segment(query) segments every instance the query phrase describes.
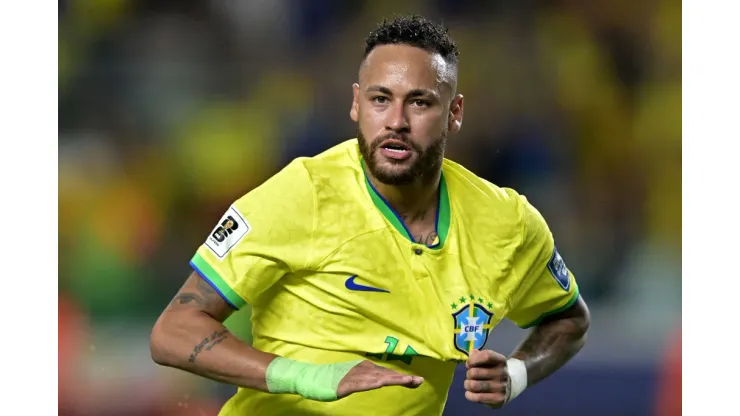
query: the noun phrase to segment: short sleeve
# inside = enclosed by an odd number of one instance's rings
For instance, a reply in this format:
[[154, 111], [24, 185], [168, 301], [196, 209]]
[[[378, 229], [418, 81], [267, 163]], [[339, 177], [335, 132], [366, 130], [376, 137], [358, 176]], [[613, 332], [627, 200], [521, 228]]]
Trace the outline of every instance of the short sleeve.
[[314, 224], [315, 202], [314, 189], [308, 172], [300, 160], [296, 160], [264, 183], [233, 203], [228, 209], [199, 248], [190, 263], [194, 270], [210, 283], [233, 308], [238, 309], [252, 302], [278, 281], [284, 275], [306, 267], [311, 257], [311, 242]]
[[579, 297], [578, 287], [574, 276], [566, 265], [555, 245], [553, 236], [541, 214], [523, 196], [519, 196], [521, 203], [523, 237], [514, 262], [514, 271], [521, 280], [511, 297], [507, 318], [522, 328], [527, 328], [538, 324], [543, 318], [562, 311], [573, 305]]

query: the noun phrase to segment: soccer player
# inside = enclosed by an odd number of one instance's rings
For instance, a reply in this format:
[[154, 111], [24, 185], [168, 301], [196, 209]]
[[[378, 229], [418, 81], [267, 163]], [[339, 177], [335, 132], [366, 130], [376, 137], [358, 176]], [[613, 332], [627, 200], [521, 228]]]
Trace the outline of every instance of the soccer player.
[[[155, 362], [240, 387], [223, 408], [220, 415], [441, 415], [457, 363], [467, 365], [466, 399], [499, 408], [567, 363], [583, 346], [590, 317], [573, 276], [559, 254], [544, 218], [522, 195], [490, 183], [444, 157], [447, 138], [460, 130], [463, 118], [463, 96], [456, 93], [458, 50], [446, 30], [421, 17], [411, 16], [383, 22], [368, 36], [349, 115], [358, 125], [357, 136], [314, 157], [296, 159], [270, 179], [233, 203], [191, 260], [193, 272], [153, 327], [150, 349]], [[483, 348], [493, 328], [505, 318], [532, 331], [509, 357]], [[234, 337], [222, 324], [230, 313], [248, 304], [253, 308], [253, 342], [251, 346]]]

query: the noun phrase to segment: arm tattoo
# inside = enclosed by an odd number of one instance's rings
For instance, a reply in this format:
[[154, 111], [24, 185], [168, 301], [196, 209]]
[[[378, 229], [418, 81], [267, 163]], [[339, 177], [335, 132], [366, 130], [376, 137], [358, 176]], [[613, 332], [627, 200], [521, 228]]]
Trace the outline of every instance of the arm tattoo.
[[206, 337], [194, 346], [192, 353], [190, 354], [189, 361], [190, 363], [194, 363], [199, 355], [204, 351], [210, 351], [214, 347], [224, 341], [228, 337], [229, 333], [227, 329], [224, 329], [219, 331], [215, 331], [210, 335]]
[[205, 302], [203, 298], [195, 294], [191, 293], [181, 293], [175, 297], [171, 304], [173, 306], [183, 305], [190, 304], [203, 305]]
[[196, 287], [201, 294], [206, 297], [215, 296], [213, 295], [221, 297], [220, 296], [209, 283], [202, 278], [201, 278], [197, 280]]
[[172, 308], [190, 307], [194, 306], [203, 309], [208, 309], [209, 305], [212, 305], [214, 300], [219, 300], [222, 298], [215, 289], [206, 281], [202, 278], [198, 277], [194, 290], [192, 287], [185, 289], [175, 297], [171, 303]]
[[528, 385], [533, 385], [555, 372], [576, 355], [585, 343], [585, 334], [588, 326], [587, 318], [579, 316], [547, 321], [535, 327], [529, 335], [515, 351], [511, 356], [525, 362], [528, 376]]

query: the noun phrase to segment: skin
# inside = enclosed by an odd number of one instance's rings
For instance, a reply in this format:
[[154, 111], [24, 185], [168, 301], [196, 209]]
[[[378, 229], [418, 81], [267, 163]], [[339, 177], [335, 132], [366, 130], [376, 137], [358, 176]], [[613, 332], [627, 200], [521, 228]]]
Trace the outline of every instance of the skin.
[[[359, 83], [353, 85], [353, 99], [350, 116], [359, 126], [358, 137], [368, 176], [375, 187], [401, 216], [417, 242], [431, 245], [435, 237], [435, 223], [439, 181], [446, 138], [460, 130], [463, 118], [463, 96], [456, 93], [457, 70], [439, 55], [407, 45], [385, 45], [376, 48], [369, 54], [360, 71]], [[589, 323], [589, 313], [585, 302], [580, 298], [571, 308], [544, 321], [534, 328], [511, 356], [523, 360], [527, 369], [528, 386], [534, 385], [563, 366], [583, 347]], [[466, 364], [467, 370], [465, 384], [467, 400], [497, 408], [505, 404], [510, 385], [505, 356], [492, 350], [472, 351]], [[399, 138], [412, 148], [412, 157], [401, 162], [385, 157], [377, 146], [388, 138]]]
[[[233, 336], [221, 323], [234, 311], [210, 285], [194, 271], [156, 322], [150, 337], [150, 348], [152, 359], [158, 364], [179, 369], [220, 382], [267, 392], [266, 375], [268, 366], [278, 356], [257, 350]], [[350, 370], [339, 384], [337, 393], [338, 399], [357, 392], [395, 385], [416, 389], [423, 382], [423, 378], [399, 373], [374, 364], [369, 361], [365, 361]]]
[[[438, 54], [407, 45], [383, 45], [377, 47], [367, 56], [360, 69], [359, 82], [353, 85], [353, 99], [349, 115], [358, 125], [358, 138], [368, 177], [375, 187], [399, 214], [417, 242], [431, 245], [436, 237], [435, 223], [440, 176], [445, 144], [448, 136], [461, 130], [463, 116], [463, 96], [456, 93], [457, 69]], [[412, 156], [403, 162], [384, 157], [378, 146], [388, 138], [401, 140], [412, 148]]]
[[[461, 129], [463, 115], [463, 96], [456, 93], [457, 70], [437, 54], [406, 45], [384, 45], [374, 49], [362, 64], [358, 83], [354, 84], [350, 116], [358, 125], [358, 136], [369, 179], [375, 187], [397, 211], [418, 242], [431, 245], [435, 237], [436, 202], [446, 139]], [[266, 369], [277, 356], [260, 351], [237, 339], [221, 324], [234, 311], [209, 284], [194, 271], [156, 322], [149, 340], [153, 360], [160, 365], [177, 368], [221, 382], [267, 392]], [[572, 308], [537, 325], [512, 355], [524, 361], [528, 371], [528, 385], [532, 385], [551, 374], [567, 362], [583, 345], [588, 324], [588, 309], [581, 298]], [[466, 399], [499, 408], [505, 401], [509, 381], [504, 356], [493, 351], [472, 351], [467, 362]], [[416, 388], [423, 382], [423, 378], [402, 374], [363, 360], [339, 382], [338, 399], [354, 393], [393, 385]], [[404, 161], [390, 160], [379, 151], [378, 144], [389, 138], [401, 140], [412, 148], [412, 156]]]
[[[567, 310], [552, 316], [535, 327], [510, 356], [523, 361], [527, 370], [527, 386], [529, 387], [541, 381], [559, 369], [575, 356], [585, 343], [589, 322], [589, 310], [584, 300], [580, 297], [575, 304]], [[470, 401], [483, 404], [493, 408], [500, 408], [506, 403], [510, 380], [506, 365], [506, 357], [492, 350], [473, 350], [466, 363], [465, 397]]]

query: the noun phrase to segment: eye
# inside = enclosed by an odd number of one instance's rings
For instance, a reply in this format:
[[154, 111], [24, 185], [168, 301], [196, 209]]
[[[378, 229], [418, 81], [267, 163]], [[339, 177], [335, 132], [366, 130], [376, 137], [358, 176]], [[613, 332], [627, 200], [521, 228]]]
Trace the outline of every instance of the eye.
[[377, 97], [373, 97], [372, 100], [373, 101], [379, 104], [384, 104], [388, 102], [388, 98], [384, 96], [375, 96]]
[[420, 99], [416, 99], [412, 101], [412, 105], [413, 105], [421, 107], [427, 107], [429, 106], [429, 102], [425, 100]]

